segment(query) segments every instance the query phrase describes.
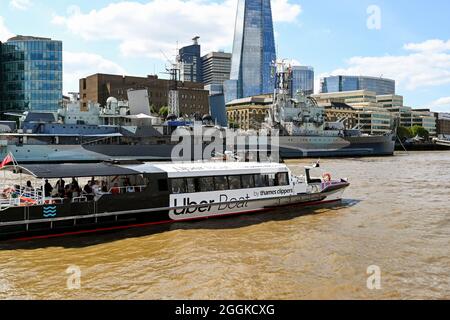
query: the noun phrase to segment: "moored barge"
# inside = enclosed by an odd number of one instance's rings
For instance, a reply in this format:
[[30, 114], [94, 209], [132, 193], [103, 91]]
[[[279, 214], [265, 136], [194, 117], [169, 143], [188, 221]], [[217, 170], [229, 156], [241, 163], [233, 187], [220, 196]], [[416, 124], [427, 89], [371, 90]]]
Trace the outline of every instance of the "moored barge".
[[[317, 178], [311, 178], [311, 172], [316, 166], [306, 167], [304, 176], [294, 176], [285, 164], [273, 163], [226, 162], [190, 162], [188, 163], [112, 163], [33, 165], [12, 165], [3, 168], [4, 174], [0, 198], [0, 239], [29, 239], [39, 237], [50, 237], [65, 234], [75, 234], [140, 226], [199, 220], [273, 210], [282, 206], [315, 205], [340, 201], [344, 190], [350, 185], [346, 179], [333, 180], [329, 173]], [[64, 179], [73, 181], [66, 184]]]

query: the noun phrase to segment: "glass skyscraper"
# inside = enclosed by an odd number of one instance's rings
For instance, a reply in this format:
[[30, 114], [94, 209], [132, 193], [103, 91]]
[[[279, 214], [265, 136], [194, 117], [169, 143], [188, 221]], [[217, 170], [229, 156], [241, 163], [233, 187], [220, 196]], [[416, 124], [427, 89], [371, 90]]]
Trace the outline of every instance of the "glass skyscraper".
[[314, 70], [312, 67], [304, 66], [293, 66], [291, 69], [290, 93], [293, 98], [298, 91], [302, 92], [306, 96], [314, 94]]
[[1, 67], [0, 80], [0, 112], [46, 111], [51, 112], [56, 112], [61, 107], [62, 97], [62, 42], [53, 40], [46, 38], [42, 38], [23, 36], [18, 36], [8, 40], [6, 43], [1, 44], [1, 56], [0, 63]]
[[225, 82], [224, 88], [226, 102], [236, 99], [246, 97], [263, 94], [273, 94], [275, 83], [272, 66], [276, 60], [276, 55], [273, 26], [271, 5], [270, 0], [239, 0], [238, 4], [236, 20], [230, 80]]
[[395, 95], [395, 81], [390, 79], [372, 77], [360, 76], [329, 76], [331, 77], [326, 77], [321, 80], [321, 93], [327, 93], [349, 91], [364, 90], [374, 91], [377, 95]]
[[183, 82], [187, 81], [194, 82], [203, 82], [202, 75], [201, 47], [198, 43], [199, 37], [192, 38], [194, 42], [192, 45], [183, 47], [179, 51], [178, 61], [180, 64], [181, 73], [180, 76], [180, 80]]

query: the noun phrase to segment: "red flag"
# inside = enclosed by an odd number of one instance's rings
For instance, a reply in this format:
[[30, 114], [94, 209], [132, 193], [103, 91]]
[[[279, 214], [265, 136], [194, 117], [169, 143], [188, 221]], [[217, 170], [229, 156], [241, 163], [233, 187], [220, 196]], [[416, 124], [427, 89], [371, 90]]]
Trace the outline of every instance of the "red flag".
[[9, 153], [4, 159], [1, 163], [0, 165], [0, 169], [4, 167], [8, 164], [14, 161], [14, 159], [11, 153]]

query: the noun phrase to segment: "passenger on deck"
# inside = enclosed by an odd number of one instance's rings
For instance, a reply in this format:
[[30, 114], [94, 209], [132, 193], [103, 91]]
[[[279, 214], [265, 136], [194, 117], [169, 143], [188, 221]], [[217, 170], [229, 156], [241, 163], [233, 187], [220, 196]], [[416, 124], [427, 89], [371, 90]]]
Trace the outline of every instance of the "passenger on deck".
[[91, 183], [89, 182], [84, 186], [83, 191], [87, 194], [92, 194], [93, 192], [91, 185]]
[[47, 179], [46, 181], [45, 179], [44, 191], [45, 197], [50, 197], [52, 194], [54, 188], [52, 186]]
[[74, 198], [73, 197], [73, 192], [70, 186], [71, 185], [67, 185], [66, 187], [65, 185], [65, 198], [70, 199]]
[[85, 185], [83, 190], [85, 194], [87, 199], [90, 201], [92, 201], [94, 197], [93, 195], [93, 191], [91, 186], [91, 182], [90, 181]]
[[64, 198], [65, 192], [65, 182], [62, 178], [60, 179], [59, 179], [55, 187], [58, 191], [59, 196], [62, 198]]
[[92, 188], [94, 195], [99, 196], [97, 195], [101, 195], [101, 189], [99, 185], [99, 182], [98, 181], [94, 181], [94, 185], [93, 183]]
[[101, 184], [101, 192], [106, 193], [108, 193], [109, 189], [108, 191], [108, 187], [106, 181], [102, 181]]
[[24, 191], [29, 193], [34, 191], [34, 187], [33, 189], [31, 181], [27, 181], [25, 189], [26, 190]]
[[111, 190], [111, 194], [115, 195], [119, 195], [120, 194], [120, 190], [119, 185], [118, 183], [115, 183], [113, 188]]
[[76, 190], [79, 189], [79, 185], [78, 181], [74, 178], [72, 178], [72, 183], [71, 181], [72, 189]]

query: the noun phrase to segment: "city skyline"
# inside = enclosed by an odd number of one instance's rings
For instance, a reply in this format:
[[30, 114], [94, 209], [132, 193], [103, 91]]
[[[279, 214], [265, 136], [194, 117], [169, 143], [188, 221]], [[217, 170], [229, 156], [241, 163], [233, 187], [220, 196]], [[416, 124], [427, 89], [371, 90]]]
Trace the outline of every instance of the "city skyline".
[[[318, 6], [312, 1], [272, 0], [274, 18], [275, 38], [278, 57], [291, 59], [302, 65], [311, 65], [316, 71], [316, 92], [321, 77], [329, 75], [361, 75], [391, 78], [397, 81], [397, 93], [405, 97], [405, 105], [416, 107], [428, 107], [436, 111], [450, 111], [450, 44], [445, 16], [450, 8], [450, 4], [445, 1], [435, 1], [433, 6], [418, 2], [393, 1], [351, 1], [340, 2], [328, 0]], [[123, 74], [144, 75], [163, 72], [167, 63], [161, 51], [174, 58], [176, 48], [189, 44], [192, 37], [199, 34], [202, 54], [221, 49], [231, 53], [237, 0], [213, 1], [148, 0], [144, 1], [78, 1], [76, 8], [68, 1], [53, 1], [9, 0], [0, 2], [0, 40], [4, 41], [17, 34], [50, 37], [64, 42], [64, 92], [78, 90], [78, 79], [97, 72]], [[426, 9], [427, 19], [419, 18]], [[163, 24], [168, 27], [152, 31]], [[134, 19], [128, 20], [123, 18], [132, 15]]]

